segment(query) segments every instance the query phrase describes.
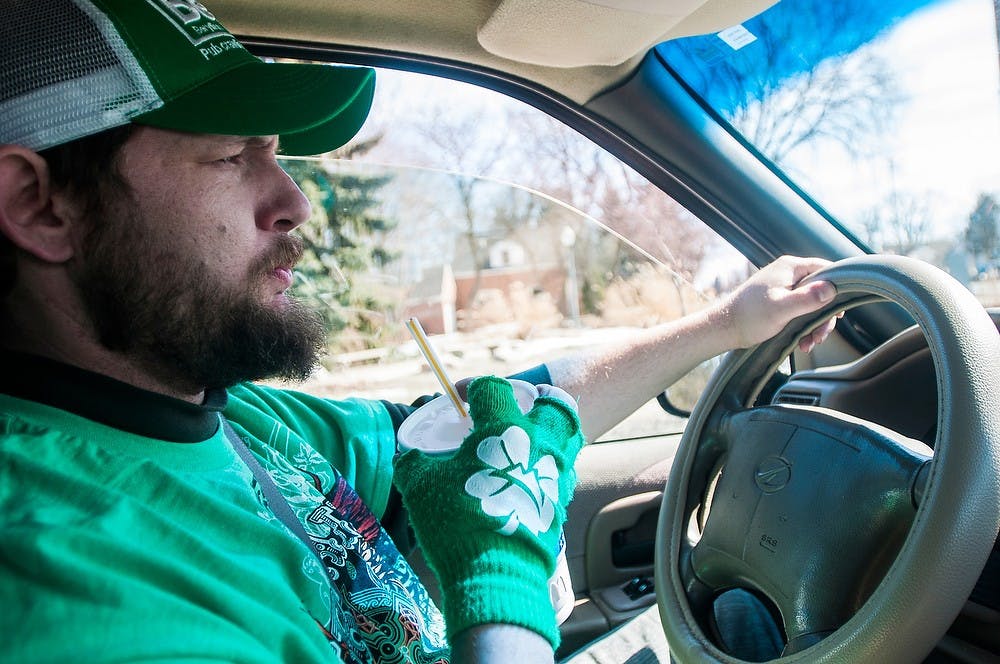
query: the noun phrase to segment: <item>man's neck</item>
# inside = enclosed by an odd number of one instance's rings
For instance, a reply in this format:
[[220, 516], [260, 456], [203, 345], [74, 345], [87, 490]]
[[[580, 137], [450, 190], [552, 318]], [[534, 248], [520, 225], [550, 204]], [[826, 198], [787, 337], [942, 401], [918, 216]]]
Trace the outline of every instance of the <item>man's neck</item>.
[[154, 377], [150, 372], [144, 370], [135, 362], [121, 355], [102, 348], [85, 348], [48, 344], [14, 344], [5, 346], [7, 350], [40, 356], [108, 377], [146, 391], [152, 392], [198, 405], [204, 403], [205, 393], [204, 389], [194, 391], [175, 388]]
[[46, 325], [43, 320], [42, 324], [26, 327], [15, 322], [5, 330], [0, 346], [7, 350], [40, 356], [106, 376], [144, 390], [197, 404], [204, 403], [205, 389], [189, 389], [179, 388], [156, 377], [155, 373], [143, 368], [142, 363], [127, 355], [106, 349], [95, 340], [91, 332], [77, 325]]
[[0, 373], [0, 394], [62, 410], [125, 432], [166, 442], [193, 443], [206, 440], [217, 432], [220, 415], [227, 405], [227, 391], [220, 389], [206, 391], [204, 403], [197, 405], [142, 389], [106, 376], [41, 356], [0, 349], [0, 363], [6, 370]]

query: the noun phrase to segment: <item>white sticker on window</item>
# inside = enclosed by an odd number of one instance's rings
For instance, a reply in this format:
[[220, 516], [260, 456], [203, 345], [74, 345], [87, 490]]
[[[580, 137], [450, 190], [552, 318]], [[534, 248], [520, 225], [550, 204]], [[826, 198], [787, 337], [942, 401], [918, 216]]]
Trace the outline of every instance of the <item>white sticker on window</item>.
[[738, 50], [754, 42], [757, 38], [742, 25], [736, 25], [720, 32], [716, 35], [734, 50]]

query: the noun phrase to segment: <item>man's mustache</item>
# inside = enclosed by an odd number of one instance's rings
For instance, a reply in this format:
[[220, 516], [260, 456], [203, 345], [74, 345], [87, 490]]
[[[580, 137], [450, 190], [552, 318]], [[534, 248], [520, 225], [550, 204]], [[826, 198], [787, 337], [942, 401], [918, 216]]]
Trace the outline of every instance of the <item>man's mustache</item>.
[[250, 271], [252, 275], [266, 276], [278, 268], [291, 268], [300, 260], [304, 252], [304, 243], [299, 237], [286, 235], [282, 235], [276, 240], [276, 244], [258, 259], [255, 262]]

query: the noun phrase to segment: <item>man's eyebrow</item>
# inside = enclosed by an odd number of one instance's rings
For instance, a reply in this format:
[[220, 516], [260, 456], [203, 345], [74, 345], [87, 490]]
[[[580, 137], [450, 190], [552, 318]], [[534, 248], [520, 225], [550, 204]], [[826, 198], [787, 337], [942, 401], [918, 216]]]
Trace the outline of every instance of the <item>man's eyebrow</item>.
[[279, 147], [279, 141], [277, 136], [253, 136], [251, 137], [246, 137], [245, 141], [248, 147], [257, 147], [264, 148], [273, 146], [277, 150]]
[[249, 148], [267, 148], [273, 145], [277, 150], [278, 144], [278, 140], [277, 136], [246, 136], [214, 135], [209, 139], [224, 147], [231, 148], [251, 147]]

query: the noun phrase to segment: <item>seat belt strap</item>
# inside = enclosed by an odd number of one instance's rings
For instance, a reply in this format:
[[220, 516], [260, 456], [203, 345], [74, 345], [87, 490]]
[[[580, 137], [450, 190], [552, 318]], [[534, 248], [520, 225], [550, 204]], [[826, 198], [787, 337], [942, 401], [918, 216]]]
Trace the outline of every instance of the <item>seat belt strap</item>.
[[222, 426], [229, 441], [234, 450], [249, 469], [257, 481], [269, 509], [285, 526], [305, 544], [310, 551], [319, 561], [329, 577], [329, 571], [314, 542], [307, 533], [284, 496], [270, 475], [263, 467], [226, 419], [222, 416]]

